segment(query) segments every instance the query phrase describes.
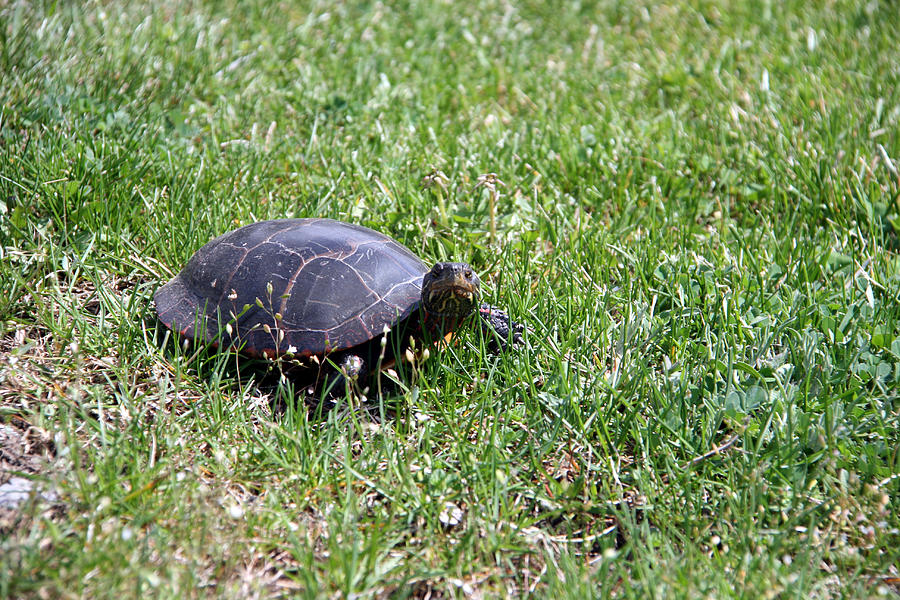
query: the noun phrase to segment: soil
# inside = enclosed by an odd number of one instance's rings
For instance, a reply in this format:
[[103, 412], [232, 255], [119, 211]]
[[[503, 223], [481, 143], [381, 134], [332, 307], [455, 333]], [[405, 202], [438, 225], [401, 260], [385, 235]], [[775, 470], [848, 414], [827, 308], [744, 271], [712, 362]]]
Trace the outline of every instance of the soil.
[[41, 457], [50, 444], [49, 440], [45, 440], [39, 431], [32, 427], [22, 430], [10, 424], [0, 423], [0, 485], [6, 484], [13, 477], [19, 474], [28, 474], [37, 473], [40, 469], [42, 461]]
[[0, 423], [0, 534], [8, 530], [17, 522], [21, 506], [37, 492], [44, 499], [52, 499], [53, 493], [36, 491], [37, 483], [28, 475], [36, 475], [49, 464], [44, 458], [52, 451], [52, 442], [45, 432], [24, 422], [20, 428], [13, 423]]

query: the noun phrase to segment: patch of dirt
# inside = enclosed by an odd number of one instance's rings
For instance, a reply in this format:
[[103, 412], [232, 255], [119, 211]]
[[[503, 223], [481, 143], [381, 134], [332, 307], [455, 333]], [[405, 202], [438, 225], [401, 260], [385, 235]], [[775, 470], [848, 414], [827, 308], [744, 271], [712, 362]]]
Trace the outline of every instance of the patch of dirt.
[[17, 417], [9, 424], [0, 423], [0, 485], [6, 484], [12, 477], [18, 474], [31, 474], [39, 472], [43, 462], [42, 457], [53, 450], [53, 444], [47, 433]]
[[43, 329], [32, 327], [20, 327], [0, 338], [0, 536], [20, 525], [29, 502], [37, 497], [42, 500], [53, 500], [56, 494], [44, 489], [42, 481], [52, 465], [56, 450], [51, 433], [35, 425], [23, 416], [32, 413], [35, 406], [45, 402], [52, 402], [55, 394], [54, 377], [55, 361], [47, 350], [49, 343], [49, 334]]
[[0, 535], [7, 533], [17, 526], [20, 519], [20, 507], [36, 493], [46, 500], [51, 500], [55, 494], [39, 491], [35, 483], [28, 475], [39, 474], [48, 463], [47, 456], [53, 452], [53, 441], [46, 432], [29, 424], [21, 418], [15, 418], [9, 423], [0, 423]]

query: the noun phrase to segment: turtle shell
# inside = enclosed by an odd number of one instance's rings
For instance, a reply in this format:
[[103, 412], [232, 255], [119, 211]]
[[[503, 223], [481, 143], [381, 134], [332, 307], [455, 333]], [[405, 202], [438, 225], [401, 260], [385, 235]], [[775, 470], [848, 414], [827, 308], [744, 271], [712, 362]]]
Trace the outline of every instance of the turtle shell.
[[391, 327], [410, 316], [420, 306], [422, 280], [429, 267], [405, 247], [389, 237], [365, 227], [327, 219], [274, 219], [247, 225], [212, 240], [195, 253], [181, 272], [155, 293], [156, 310], [162, 323], [186, 337], [236, 348], [249, 355], [275, 356], [289, 352], [299, 356], [318, 355], [352, 348], [382, 335], [385, 326]]

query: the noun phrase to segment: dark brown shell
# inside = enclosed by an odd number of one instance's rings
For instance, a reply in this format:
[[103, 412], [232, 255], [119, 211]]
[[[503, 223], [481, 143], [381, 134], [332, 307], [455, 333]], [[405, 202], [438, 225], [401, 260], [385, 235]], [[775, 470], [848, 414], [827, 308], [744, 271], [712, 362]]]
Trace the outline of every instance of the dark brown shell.
[[289, 351], [302, 357], [353, 348], [382, 334], [385, 326], [393, 326], [417, 312], [420, 305], [422, 280], [429, 268], [408, 249], [383, 234], [360, 226], [327, 219], [287, 219], [258, 222], [221, 235], [198, 250], [179, 274], [155, 293], [155, 304], [161, 322], [186, 337], [235, 347], [250, 355], [279, 355]]

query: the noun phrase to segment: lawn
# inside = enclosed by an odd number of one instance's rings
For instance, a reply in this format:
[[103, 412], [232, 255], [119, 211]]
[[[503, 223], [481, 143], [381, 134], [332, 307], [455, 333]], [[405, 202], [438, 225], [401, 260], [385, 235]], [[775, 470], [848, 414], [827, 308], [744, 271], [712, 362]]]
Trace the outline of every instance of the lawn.
[[[0, 598], [273, 598], [818, 598], [899, 596], [900, 573], [900, 11], [891, 0], [806, 2], [630, 2], [264, 1], [58, 2], [0, 2], [0, 491], [25, 480], [28, 500], [0, 505]], [[427, 261], [468, 260], [486, 283], [486, 298], [529, 326], [522, 345], [493, 355], [476, 327], [463, 332], [450, 346], [399, 368], [384, 393], [346, 399], [330, 410], [309, 410], [291, 380], [266, 377], [231, 353], [183, 344], [157, 322], [151, 297], [202, 244], [225, 231], [260, 219], [313, 216], [343, 219], [388, 233]]]

